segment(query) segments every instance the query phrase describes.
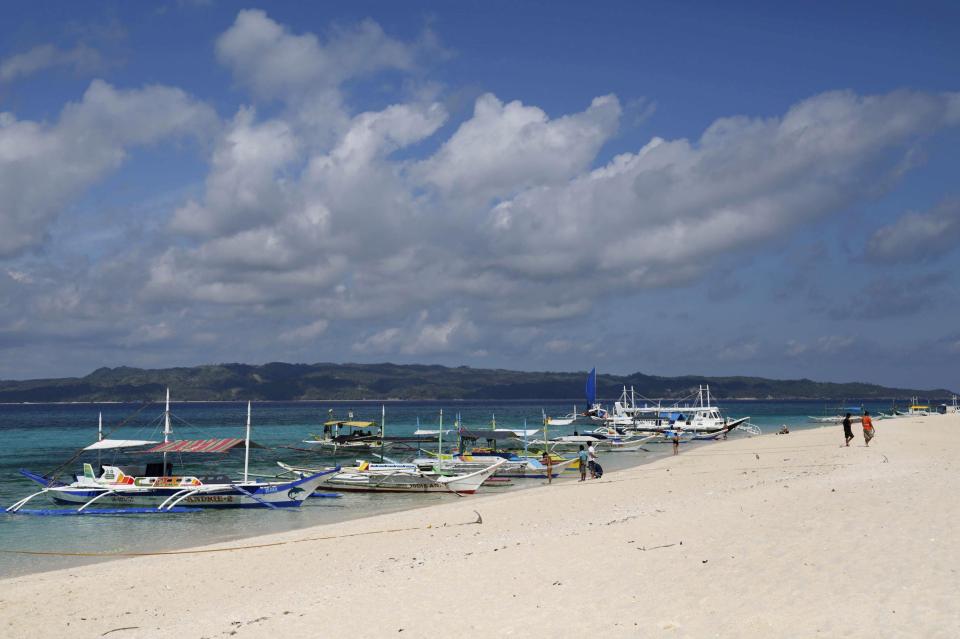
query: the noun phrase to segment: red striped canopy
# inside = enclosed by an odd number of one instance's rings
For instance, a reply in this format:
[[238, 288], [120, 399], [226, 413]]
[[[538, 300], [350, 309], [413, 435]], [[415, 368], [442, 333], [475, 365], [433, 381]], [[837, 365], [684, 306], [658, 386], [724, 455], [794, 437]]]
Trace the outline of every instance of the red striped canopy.
[[[142, 452], [149, 453], [165, 453], [169, 452], [190, 453], [219, 453], [226, 452], [237, 446], [242, 446], [245, 440], [242, 438], [226, 438], [224, 439], [186, 440], [177, 440], [159, 445]], [[262, 448], [264, 447], [251, 441], [250, 448]]]

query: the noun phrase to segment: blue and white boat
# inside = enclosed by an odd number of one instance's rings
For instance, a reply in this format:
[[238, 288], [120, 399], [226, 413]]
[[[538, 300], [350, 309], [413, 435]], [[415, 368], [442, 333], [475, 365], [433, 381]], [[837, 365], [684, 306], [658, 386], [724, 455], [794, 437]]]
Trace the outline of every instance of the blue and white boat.
[[[338, 467], [303, 476], [291, 481], [260, 481], [249, 477], [249, 449], [257, 444], [250, 442], [251, 406], [248, 402], [246, 433], [245, 439], [170, 440], [171, 429], [168, 389], [164, 419], [164, 442], [143, 452], [162, 454], [162, 462], [127, 466], [105, 465], [98, 477], [90, 463], [83, 464], [84, 472], [69, 483], [24, 469], [21, 474], [40, 485], [42, 489], [20, 500], [6, 509], [9, 514], [19, 512], [34, 498], [45, 495], [57, 504], [77, 506], [77, 513], [92, 512], [91, 506], [106, 507], [112, 510], [129, 509], [139, 512], [172, 512], [184, 508], [280, 508], [299, 507], [330, 475], [339, 471]], [[243, 479], [234, 481], [229, 476], [173, 475], [166, 461], [167, 453], [201, 453], [224, 452], [243, 443], [245, 451]], [[141, 447], [158, 442], [138, 440], [118, 440], [102, 439], [102, 430], [98, 442], [87, 447], [86, 451]]]

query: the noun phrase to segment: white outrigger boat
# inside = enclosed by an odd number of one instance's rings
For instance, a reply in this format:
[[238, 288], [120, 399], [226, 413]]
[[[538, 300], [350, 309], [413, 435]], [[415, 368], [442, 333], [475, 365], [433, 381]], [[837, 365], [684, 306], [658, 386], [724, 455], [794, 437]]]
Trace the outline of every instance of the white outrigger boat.
[[543, 420], [546, 425], [556, 427], [563, 427], [572, 425], [580, 416], [577, 414], [576, 405], [573, 405], [573, 412], [561, 417], [553, 417], [547, 416], [545, 412], [543, 412]]
[[[698, 435], [724, 435], [736, 429], [755, 435], [760, 434], [760, 429], [749, 421], [749, 417], [731, 419], [723, 415], [721, 409], [712, 403], [709, 385], [700, 385], [692, 402], [679, 401], [666, 404], [662, 401], [638, 403], [635, 389], [624, 387], [620, 398], [614, 402], [613, 411], [607, 411], [596, 402], [590, 412], [591, 419], [602, 424], [590, 434], [613, 436], [635, 435], [649, 433], [657, 434], [678, 429]], [[592, 394], [595, 402], [596, 390], [595, 374], [592, 370], [588, 383], [588, 398]]]
[[[171, 428], [168, 389], [164, 419], [164, 443], [142, 452], [163, 454], [163, 463], [144, 464], [137, 467], [105, 465], [100, 476], [95, 475], [92, 464], [84, 463], [84, 472], [69, 483], [26, 470], [21, 470], [21, 474], [43, 486], [42, 490], [25, 497], [6, 509], [8, 513], [27, 512], [34, 514], [60, 514], [67, 512], [78, 514], [148, 512], [182, 512], [202, 508], [272, 508], [299, 507], [328, 476], [340, 469], [331, 469], [303, 476], [293, 481], [256, 481], [249, 478], [249, 449], [258, 446], [250, 441], [251, 406], [248, 402], [246, 438], [170, 441]], [[226, 476], [170, 475], [166, 457], [169, 452], [224, 452], [243, 443], [245, 448], [243, 480], [233, 480]], [[77, 511], [50, 511], [33, 513], [23, 509], [26, 504], [39, 495], [46, 495], [59, 504], [78, 506]], [[140, 440], [104, 440], [101, 436], [98, 442], [83, 449], [100, 451], [116, 448], [130, 448], [157, 443]], [[107, 510], [89, 509], [94, 505], [114, 507]]]
[[[472, 494], [506, 462], [501, 459], [471, 472], [450, 475], [422, 469], [414, 464], [398, 464], [394, 463], [374, 464], [365, 462], [356, 468], [337, 470], [323, 478], [321, 487], [329, 490], [349, 492], [433, 493]], [[288, 465], [282, 462], [277, 462], [280, 467], [296, 476], [316, 476], [319, 470]]]
[[647, 435], [640, 437], [625, 437], [618, 435], [610, 436], [598, 433], [591, 433], [583, 435], [571, 435], [552, 438], [548, 441], [536, 440], [530, 443], [535, 446], [545, 446], [551, 451], [577, 451], [581, 445], [585, 447], [593, 445], [597, 451], [607, 452], [635, 452], [643, 450], [643, 445], [658, 435]]

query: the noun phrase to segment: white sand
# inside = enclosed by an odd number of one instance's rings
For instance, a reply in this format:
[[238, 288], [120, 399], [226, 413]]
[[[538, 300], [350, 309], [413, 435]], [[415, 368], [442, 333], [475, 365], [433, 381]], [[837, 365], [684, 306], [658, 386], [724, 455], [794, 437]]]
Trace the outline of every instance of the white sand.
[[[546, 487], [483, 498], [454, 498], [439, 506], [264, 537], [242, 543], [261, 543], [416, 527], [412, 530], [215, 553], [134, 558], [0, 581], [0, 636], [7, 637], [226, 637], [385, 637], [539, 636], [620, 637], [956, 637], [960, 632], [960, 416], [934, 416], [877, 422], [878, 435], [869, 449], [860, 436], [850, 448], [843, 448], [840, 426], [722, 442], [583, 484], [568, 479]], [[442, 526], [474, 520], [474, 508], [483, 514], [483, 525]]]

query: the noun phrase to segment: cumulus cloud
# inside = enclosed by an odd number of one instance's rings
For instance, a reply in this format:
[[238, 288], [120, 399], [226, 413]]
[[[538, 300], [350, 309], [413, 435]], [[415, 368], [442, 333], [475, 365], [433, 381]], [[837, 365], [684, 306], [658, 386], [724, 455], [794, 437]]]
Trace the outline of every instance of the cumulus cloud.
[[91, 83], [80, 101], [66, 105], [54, 124], [21, 119], [8, 112], [0, 113], [0, 258], [14, 255], [41, 242], [48, 227], [70, 200], [123, 163], [130, 147], [149, 144], [175, 136], [205, 137], [216, 125], [216, 117], [212, 110], [177, 88], [157, 86], [126, 90], [115, 88], [99, 79]]
[[863, 97], [847, 92], [833, 92], [812, 97], [793, 106], [783, 117], [762, 119], [740, 117], [719, 119], [696, 141], [654, 139], [638, 152], [620, 155], [604, 166], [559, 185], [531, 189], [495, 207], [488, 216], [489, 245], [499, 248], [503, 264], [519, 276], [533, 277], [544, 272], [567, 275], [577, 272], [603, 273], [635, 287], [656, 286], [692, 280], [718, 255], [758, 243], [805, 222], [842, 209], [870, 193], [868, 185], [886, 179], [896, 165], [889, 152], [906, 148], [937, 129], [960, 123], [960, 97], [956, 94], [930, 94], [903, 92]]
[[900, 263], [930, 261], [957, 248], [960, 243], [960, 198], [952, 198], [943, 201], [927, 212], [908, 212], [894, 223], [877, 229], [868, 240], [865, 250], [865, 256], [868, 260], [879, 263]]
[[[693, 282], [731, 252], [758, 247], [771, 238], [876, 194], [874, 185], [898, 178], [904, 156], [927, 135], [960, 122], [960, 99], [954, 94], [898, 92], [872, 97], [832, 91], [797, 103], [779, 118], [719, 118], [697, 140], [655, 138], [634, 153], [625, 153], [594, 169], [597, 154], [617, 129], [623, 111], [616, 96], [597, 96], [584, 111], [551, 117], [540, 108], [486, 94], [477, 98], [473, 113], [424, 159], [395, 153], [435, 135], [450, 116], [438, 102], [411, 100], [348, 116], [338, 86], [349, 75], [385, 68], [379, 49], [397, 44], [377, 28], [348, 29], [324, 42], [312, 34], [295, 35], [260, 12], [243, 12], [217, 45], [220, 58], [256, 96], [278, 98], [287, 109], [267, 120], [258, 120], [254, 109], [241, 110], [216, 146], [203, 198], [176, 211], [172, 229], [198, 237], [199, 243], [172, 248], [152, 266], [147, 298], [237, 304], [300, 304], [330, 323], [348, 319], [374, 321], [385, 313], [400, 315], [447, 302], [467, 313], [473, 326], [505, 325], [516, 328], [570, 320], [593, 312], [602, 296]], [[381, 326], [354, 342], [356, 352], [442, 352], [423, 319], [417, 333], [409, 326]], [[342, 114], [318, 136], [315, 120], [302, 116], [316, 99], [326, 105], [333, 99]], [[291, 77], [273, 77], [270, 67], [304, 56], [317, 58]], [[316, 74], [335, 57], [343, 58], [343, 70], [319, 81]], [[747, 342], [730, 346], [723, 357], [742, 360], [751, 353]], [[304, 100], [304, 89], [317, 82], [324, 91]], [[409, 57], [399, 55], [397, 69], [407, 69]]]
[[[169, 86], [121, 91], [99, 81], [50, 124], [0, 116], [0, 258], [37, 245], [62, 207], [124, 161], [131, 148], [177, 135], [211, 136], [209, 167], [200, 190], [165, 208], [162, 228], [120, 258], [42, 279], [39, 270], [12, 265], [0, 282], [5, 291], [32, 291], [31, 313], [78, 320], [73, 330], [119, 332], [100, 318], [91, 291], [108, 288], [121, 292], [126, 304], [116, 312], [137, 348], [156, 348], [188, 335], [207, 344], [237, 342], [252, 351], [226, 350], [238, 360], [247, 352], [326, 342], [361, 353], [437, 357], [488, 350], [554, 353], [571, 358], [582, 351], [574, 322], [591, 314], [616, 315], [620, 304], [647, 289], [689, 284], [741, 252], [756, 253], [776, 238], [877, 195], [912, 165], [904, 162], [925, 138], [960, 122], [959, 95], [900, 91], [868, 97], [844, 91], [811, 96], [776, 117], [737, 116], [718, 119], [696, 138], [657, 138], [600, 164], [598, 158], [625, 116], [618, 96], [584, 96], [583, 109], [557, 114], [507, 96], [482, 94], [465, 120], [451, 123], [440, 92], [398, 93], [381, 104], [352, 105], [344, 84], [385, 71], [406, 74], [416, 68], [421, 44], [397, 40], [370, 21], [324, 34], [298, 33], [255, 10], [241, 12], [217, 42], [215, 54], [250, 100], [218, 122], [210, 108]], [[768, 349], [762, 335], [717, 341], [712, 357], [736, 364], [783, 352], [783, 341]], [[843, 347], [826, 338], [787, 346], [795, 357]], [[162, 324], [150, 316], [165, 311]]]
[[589, 108], [583, 112], [550, 120], [542, 109], [515, 101], [505, 104], [491, 94], [484, 94], [476, 100], [473, 116], [462, 124], [434, 155], [419, 166], [425, 181], [437, 187], [441, 192], [454, 199], [481, 200], [512, 195], [520, 189], [553, 184], [568, 180], [590, 166], [600, 148], [616, 131], [621, 112], [619, 100], [612, 95], [595, 98]]
[[84, 44], [80, 44], [70, 49], [63, 49], [51, 44], [43, 44], [23, 53], [16, 54], [0, 60], [0, 84], [13, 82], [18, 79], [26, 77], [49, 68], [62, 67], [68, 68], [78, 73], [88, 73], [101, 69], [105, 64], [100, 52], [95, 49]]
[[414, 66], [415, 49], [409, 45], [387, 36], [379, 25], [371, 20], [363, 21], [354, 27], [335, 29], [325, 43], [312, 33], [296, 35], [270, 18], [261, 10], [251, 9], [240, 11], [233, 25], [217, 39], [216, 48], [218, 59], [233, 71], [238, 81], [262, 97], [272, 98], [310, 93], [324, 87], [336, 87], [346, 79], [386, 69], [408, 70]]

